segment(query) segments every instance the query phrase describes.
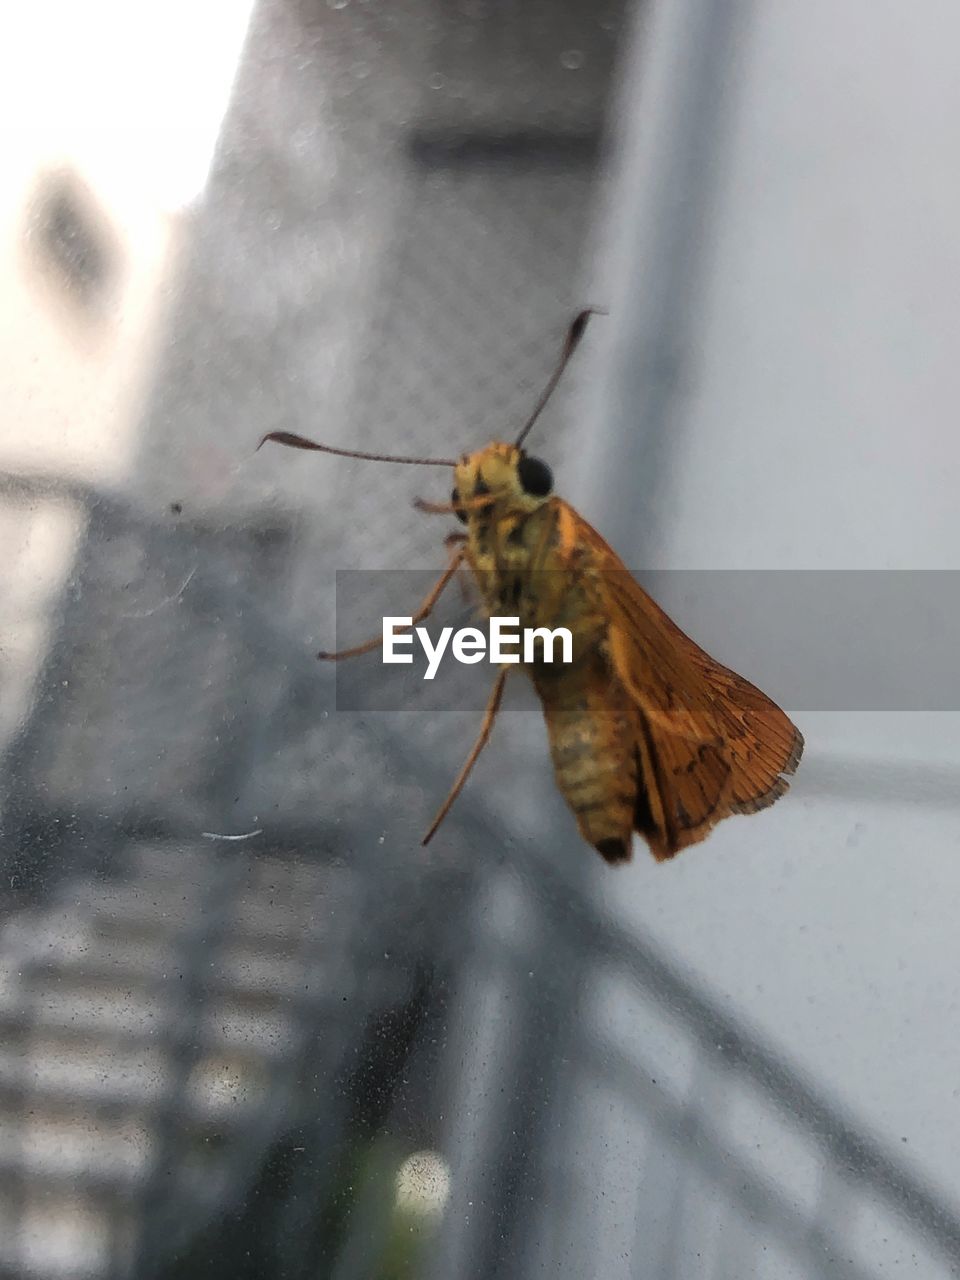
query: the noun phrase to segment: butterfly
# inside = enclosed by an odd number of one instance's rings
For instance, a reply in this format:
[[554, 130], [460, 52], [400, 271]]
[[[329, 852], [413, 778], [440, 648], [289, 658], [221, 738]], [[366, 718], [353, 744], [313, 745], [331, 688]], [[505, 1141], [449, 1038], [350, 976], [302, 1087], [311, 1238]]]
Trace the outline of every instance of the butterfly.
[[[374, 461], [452, 467], [454, 486], [448, 503], [417, 502], [421, 512], [455, 515], [465, 528], [448, 536], [449, 565], [411, 619], [411, 627], [428, 618], [448, 584], [464, 568], [472, 574], [487, 615], [517, 617], [522, 628], [569, 628], [573, 642], [570, 662], [558, 664], [539, 659], [517, 665], [530, 679], [542, 705], [557, 786], [575, 817], [581, 836], [611, 865], [631, 858], [633, 832], [639, 833], [656, 859], [663, 860], [704, 839], [717, 823], [730, 815], [756, 813], [782, 797], [803, 753], [803, 736], [783, 710], [751, 683], [709, 656], [665, 614], [593, 527], [568, 503], [554, 494], [550, 467], [526, 451], [524, 442], [578, 346], [593, 308], [579, 312], [568, 329], [559, 361], [515, 442], [495, 442], [455, 459], [399, 457], [341, 449], [286, 432], [271, 432], [260, 441]], [[491, 735], [511, 667], [504, 666], [495, 679], [477, 739], [422, 843], [429, 843], [449, 811]], [[370, 652], [383, 642], [378, 638], [321, 658], [334, 661]]]

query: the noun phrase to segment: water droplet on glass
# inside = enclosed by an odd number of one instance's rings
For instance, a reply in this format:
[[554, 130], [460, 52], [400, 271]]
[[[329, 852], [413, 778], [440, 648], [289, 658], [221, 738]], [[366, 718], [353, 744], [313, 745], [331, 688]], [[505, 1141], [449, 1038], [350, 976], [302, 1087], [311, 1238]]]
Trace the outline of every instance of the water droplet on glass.
[[429, 77], [428, 82], [429, 87], [436, 90], [443, 88], [446, 82], [445, 76], [441, 73], [434, 73]]
[[572, 70], [579, 69], [583, 64], [584, 58], [583, 54], [580, 50], [572, 49], [563, 52], [560, 57], [561, 65], [566, 69]]
[[332, 9], [340, 10], [346, 8], [350, 0], [328, 0], [328, 6]]

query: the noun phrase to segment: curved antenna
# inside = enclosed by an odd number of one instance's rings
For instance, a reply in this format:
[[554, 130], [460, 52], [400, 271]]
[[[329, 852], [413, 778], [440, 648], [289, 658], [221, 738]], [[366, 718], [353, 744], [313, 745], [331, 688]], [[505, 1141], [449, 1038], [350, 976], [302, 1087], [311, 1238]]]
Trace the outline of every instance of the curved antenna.
[[587, 307], [577, 314], [568, 329], [560, 358], [543, 391], [533, 411], [523, 427], [515, 442], [516, 446], [520, 446], [537, 420], [548, 401], [581, 340], [590, 316], [594, 314], [608, 314], [603, 308]]
[[267, 433], [256, 447], [258, 451], [265, 442], [275, 442], [286, 446], [305, 450], [318, 451], [339, 456], [364, 460], [412, 465], [428, 465], [452, 467], [457, 465], [455, 460], [406, 457], [378, 454], [340, 448], [317, 443], [297, 434], [281, 431]]

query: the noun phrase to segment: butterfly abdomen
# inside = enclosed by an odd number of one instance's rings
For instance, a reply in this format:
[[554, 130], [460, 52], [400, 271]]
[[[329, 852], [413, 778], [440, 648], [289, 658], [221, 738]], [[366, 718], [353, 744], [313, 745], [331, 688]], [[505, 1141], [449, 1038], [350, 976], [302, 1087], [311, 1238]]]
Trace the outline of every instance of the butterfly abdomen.
[[541, 667], [531, 672], [544, 712], [557, 785], [572, 810], [583, 838], [611, 864], [630, 859], [638, 788], [634, 714], [630, 704], [600, 654], [595, 651], [570, 667], [549, 671]]

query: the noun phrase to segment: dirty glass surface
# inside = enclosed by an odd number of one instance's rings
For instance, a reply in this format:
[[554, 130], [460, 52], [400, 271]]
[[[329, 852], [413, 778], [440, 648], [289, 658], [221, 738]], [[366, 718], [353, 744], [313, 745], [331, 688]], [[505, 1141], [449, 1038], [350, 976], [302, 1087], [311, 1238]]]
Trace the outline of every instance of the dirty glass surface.
[[447, 522], [413, 511], [416, 496], [448, 501], [448, 474], [256, 447], [267, 431], [294, 431], [350, 448], [450, 457], [516, 431], [550, 372], [568, 319], [585, 302], [604, 305], [537, 436], [558, 482], [637, 570], [954, 569], [956, 329], [960, 196], [950, 159], [957, 90], [953, 10], [925, 2], [903, 17], [865, 4], [752, 7], [718, 0], [461, 0], [245, 0], [147, 10], [101, 1], [4, 13], [0, 482], [0, 1275], [15, 1277], [457, 1280], [522, 1277], [948, 1277], [959, 1265], [957, 716], [798, 708], [808, 753], [791, 795], [764, 816], [734, 820], [675, 863], [608, 869], [581, 842], [551, 779], [541, 717], [518, 681], [475, 773], [434, 843], [419, 840], [476, 734], [477, 704], [338, 711], [334, 672], [314, 658], [343, 634], [376, 633], [384, 602], [335, 618], [337, 570], [442, 570]]

